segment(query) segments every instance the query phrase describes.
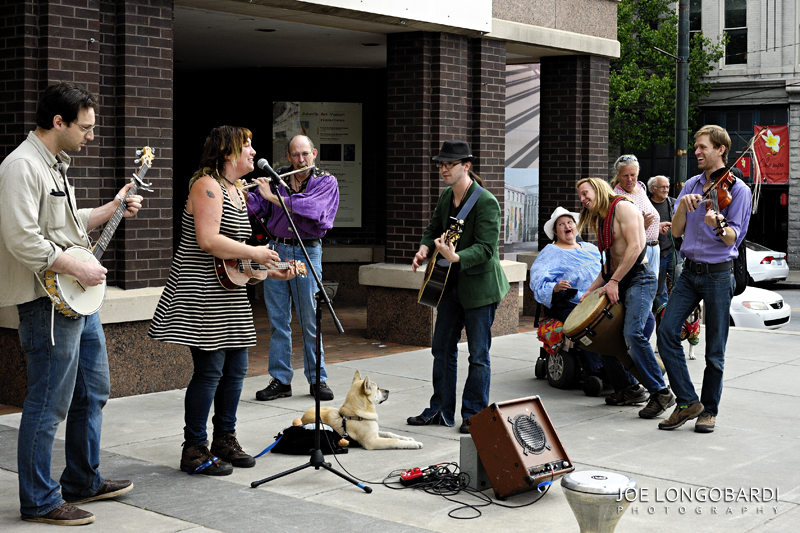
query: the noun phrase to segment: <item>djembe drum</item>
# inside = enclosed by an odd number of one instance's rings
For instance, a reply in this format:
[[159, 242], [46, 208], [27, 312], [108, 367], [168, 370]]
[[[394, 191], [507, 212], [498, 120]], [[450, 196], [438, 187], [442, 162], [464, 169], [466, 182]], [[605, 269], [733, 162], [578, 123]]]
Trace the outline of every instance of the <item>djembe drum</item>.
[[[627, 371], [631, 373], [641, 383], [641, 377], [631, 358], [623, 335], [624, 321], [624, 307], [621, 302], [611, 305], [606, 294], [598, 288], [585, 296], [584, 300], [577, 305], [570, 314], [565, 322], [562, 330], [565, 336], [584, 349], [598, 354], [615, 356]], [[655, 356], [663, 374], [664, 368], [661, 359]]]

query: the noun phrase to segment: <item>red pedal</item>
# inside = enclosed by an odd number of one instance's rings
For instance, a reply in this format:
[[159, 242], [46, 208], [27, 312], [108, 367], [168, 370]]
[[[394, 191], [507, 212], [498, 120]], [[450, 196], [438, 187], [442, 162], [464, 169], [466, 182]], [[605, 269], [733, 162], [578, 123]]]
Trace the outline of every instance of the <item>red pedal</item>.
[[417, 483], [423, 480], [423, 473], [419, 467], [413, 467], [415, 468], [408, 469], [404, 471], [400, 474], [400, 480], [401, 484], [405, 486], [409, 486]]

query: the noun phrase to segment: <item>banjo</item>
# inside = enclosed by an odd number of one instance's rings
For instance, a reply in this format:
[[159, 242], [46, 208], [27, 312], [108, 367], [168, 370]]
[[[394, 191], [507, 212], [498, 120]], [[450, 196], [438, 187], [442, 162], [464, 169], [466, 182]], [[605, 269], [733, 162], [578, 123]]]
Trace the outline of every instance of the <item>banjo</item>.
[[[76, 319], [96, 313], [103, 305], [106, 295], [106, 282], [93, 286], [85, 286], [76, 278], [68, 274], [54, 272], [47, 270], [44, 277], [45, 288], [57, 311], [70, 318]], [[73, 246], [68, 248], [63, 252], [74, 258], [84, 262], [93, 261], [100, 265], [100, 259], [105, 251], [127, 208], [126, 199], [140, 189], [152, 192], [148, 187], [152, 184], [142, 181], [154, 158], [154, 150], [146, 146], [135, 152], [139, 158], [134, 163], [142, 163], [138, 173], [134, 173], [132, 180], [133, 185], [129, 190], [106, 225], [104, 230], [94, 247], [90, 250], [81, 246]]]

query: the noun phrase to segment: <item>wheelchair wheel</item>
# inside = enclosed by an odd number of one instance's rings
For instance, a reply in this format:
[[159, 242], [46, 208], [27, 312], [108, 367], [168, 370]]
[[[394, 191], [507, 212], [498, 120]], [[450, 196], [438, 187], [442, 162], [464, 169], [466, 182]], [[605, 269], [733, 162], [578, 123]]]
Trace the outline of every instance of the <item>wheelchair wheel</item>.
[[535, 368], [535, 377], [538, 379], [543, 379], [547, 377], [547, 357], [540, 356], [536, 361]]
[[547, 372], [547, 376], [549, 384], [554, 387], [563, 389], [569, 387], [573, 380], [575, 374], [576, 364], [575, 356], [570, 353], [562, 351], [548, 357]]
[[602, 380], [596, 376], [590, 375], [583, 380], [582, 385], [583, 390], [586, 395], [592, 397], [597, 397], [602, 393], [604, 385]]

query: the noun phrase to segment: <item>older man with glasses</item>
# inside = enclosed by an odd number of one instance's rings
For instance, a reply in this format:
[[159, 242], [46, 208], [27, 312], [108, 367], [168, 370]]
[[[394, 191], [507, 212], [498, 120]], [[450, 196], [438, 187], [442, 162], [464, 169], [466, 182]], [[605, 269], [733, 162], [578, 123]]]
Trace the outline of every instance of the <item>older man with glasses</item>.
[[646, 186], [651, 193], [650, 201], [658, 213], [660, 218], [658, 242], [660, 251], [660, 264], [658, 272], [658, 283], [653, 308], [654, 313], [667, 302], [667, 276], [672, 276], [674, 268], [673, 259], [674, 241], [670, 233], [672, 217], [674, 210], [675, 198], [669, 197], [670, 182], [667, 177], [660, 175], [649, 179]]
[[[288, 189], [280, 185], [275, 189], [283, 198], [299, 234], [294, 236], [278, 197], [267, 185], [258, 188], [259, 193], [249, 195], [248, 207], [257, 218], [256, 233], [267, 232], [273, 236], [276, 249], [283, 260], [305, 261], [298, 239], [302, 240], [314, 269], [322, 277], [321, 254], [321, 239], [333, 225], [339, 203], [338, 181], [334, 176], [317, 168], [313, 168], [318, 152], [310, 138], [304, 135], [297, 135], [289, 142], [286, 155], [291, 165], [279, 168], [276, 172], [283, 174], [294, 170], [309, 169], [291, 175], [287, 181]], [[320, 344], [320, 382], [318, 392], [316, 388], [316, 307], [315, 296], [317, 287], [312, 275], [285, 281], [267, 278], [264, 282], [264, 297], [270, 321], [269, 373], [272, 379], [268, 386], [256, 393], [256, 400], [265, 401], [292, 396], [293, 369], [291, 364], [292, 344], [291, 331], [292, 301], [295, 307], [303, 336], [304, 373], [312, 396], [319, 395], [321, 401], [334, 400], [334, 395], [328, 384], [321, 339]], [[265, 178], [257, 178], [257, 182], [266, 185]]]

